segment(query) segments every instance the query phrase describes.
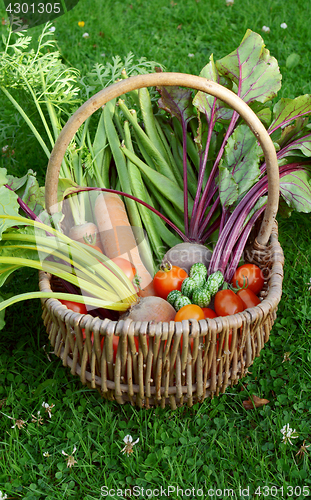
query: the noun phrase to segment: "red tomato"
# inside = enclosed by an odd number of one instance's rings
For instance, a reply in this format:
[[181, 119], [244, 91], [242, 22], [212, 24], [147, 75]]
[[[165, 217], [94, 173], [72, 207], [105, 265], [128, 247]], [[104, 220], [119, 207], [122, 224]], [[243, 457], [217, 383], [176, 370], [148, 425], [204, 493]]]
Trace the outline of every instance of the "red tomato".
[[176, 313], [174, 321], [176, 322], [180, 322], [183, 320], [193, 319], [200, 320], [205, 318], [203, 310], [199, 306], [191, 304], [183, 306], [183, 307]]
[[260, 268], [253, 264], [244, 264], [237, 269], [234, 275], [231, 283], [232, 283], [234, 287], [242, 287], [246, 284], [249, 289], [253, 291], [256, 295], [260, 292], [263, 287], [264, 283], [264, 279], [263, 274]]
[[246, 289], [242, 289], [237, 292], [237, 296], [241, 299], [244, 305], [245, 309], [248, 308], [254, 307], [261, 303], [260, 299], [255, 294], [251, 289], [247, 288]]
[[218, 316], [224, 316], [231, 315], [235, 314], [244, 310], [244, 305], [242, 301], [233, 291], [229, 289], [225, 289], [220, 291], [216, 293], [215, 298], [214, 305], [215, 311]]
[[156, 295], [166, 300], [168, 294], [173, 290], [181, 290], [181, 286], [184, 279], [188, 277], [188, 275], [185, 270], [179, 267], [175, 266], [171, 266], [170, 270], [159, 270], [155, 275], [153, 280], [153, 284]]
[[217, 317], [217, 315], [212, 309], [208, 308], [202, 308], [202, 310], [204, 314], [205, 319], [209, 318], [212, 319]]
[[87, 314], [87, 309], [85, 304], [83, 303], [79, 303], [71, 301], [60, 299], [58, 300], [69, 309], [70, 309], [75, 312], [82, 314]]
[[136, 269], [134, 265], [129, 261], [121, 257], [116, 257], [111, 259], [123, 272], [128, 278], [131, 282], [133, 280], [136, 274]]

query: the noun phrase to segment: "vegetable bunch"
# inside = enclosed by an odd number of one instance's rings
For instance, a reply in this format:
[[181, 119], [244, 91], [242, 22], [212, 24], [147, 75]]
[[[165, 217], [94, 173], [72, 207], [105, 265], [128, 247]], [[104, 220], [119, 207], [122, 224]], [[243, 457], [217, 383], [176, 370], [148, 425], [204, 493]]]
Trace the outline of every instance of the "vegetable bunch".
[[[220, 269], [227, 281], [231, 280], [241, 258], [252, 227], [263, 212], [267, 204], [268, 183], [263, 153], [253, 133], [236, 112], [217, 99], [204, 93], [176, 87], [162, 87], [158, 89], [160, 98], [157, 103], [151, 101], [148, 89], [141, 89], [106, 105], [103, 112], [108, 144], [111, 150], [119, 180], [117, 187], [119, 193], [137, 202], [133, 207], [127, 199], [127, 206], [132, 226], [141, 223], [148, 235], [154, 260], [159, 263], [166, 249], [182, 241], [204, 244], [214, 249], [208, 270], [210, 274]], [[279, 162], [281, 206], [289, 212], [294, 209], [306, 212], [311, 211], [310, 167], [311, 137], [308, 121], [311, 110], [311, 97], [307, 95], [292, 99], [282, 99], [271, 109], [268, 103], [274, 99], [281, 86], [281, 76], [277, 62], [265, 48], [261, 36], [248, 30], [238, 48], [226, 57], [215, 62], [212, 56], [199, 75], [228, 87], [250, 106], [265, 125], [276, 147]]]
[[[99, 110], [94, 119], [85, 122], [69, 146], [62, 165], [58, 196], [60, 204], [67, 200], [75, 229], [94, 220], [94, 206], [90, 194], [91, 190], [101, 190], [112, 198], [123, 196], [127, 220], [125, 225], [146, 233], [149, 241], [143, 237], [139, 249], [139, 257], [150, 275], [154, 274], [167, 251], [181, 242], [195, 243], [210, 248], [213, 252], [203, 280], [198, 271], [190, 273], [181, 291], [184, 298], [206, 306], [217, 287], [219, 277], [230, 283], [240, 261], [251, 230], [266, 207], [268, 184], [264, 157], [256, 138], [237, 113], [215, 98], [204, 93], [177, 87], [135, 90], [117, 100], [112, 100]], [[44, 194], [31, 170], [23, 179], [10, 178], [2, 168], [0, 174], [0, 253], [0, 286], [17, 267], [25, 265], [50, 272], [84, 294], [83, 301], [97, 306], [125, 311], [137, 299], [134, 284], [105, 255], [92, 248], [65, 236], [61, 231], [63, 214], [59, 211], [50, 223], [47, 213], [43, 222]], [[276, 147], [279, 164], [281, 207], [288, 214], [293, 210], [311, 212], [311, 137], [309, 119], [311, 111], [311, 97], [306, 95], [291, 99], [280, 99], [271, 110], [271, 104], [281, 86], [281, 76], [277, 62], [265, 47], [261, 36], [248, 30], [238, 48], [222, 59], [214, 61], [213, 54], [199, 75], [230, 89], [249, 105], [265, 125]], [[63, 66], [57, 52], [48, 52], [53, 45], [48, 36], [48, 25], [44, 28], [37, 52], [28, 50], [30, 38], [19, 34], [20, 42], [11, 43], [12, 32], [6, 40], [0, 67], [0, 89], [20, 113], [41, 145], [48, 158], [65, 120], [78, 100], [77, 72]], [[14, 97], [13, 87], [23, 91], [34, 104], [48, 139], [46, 144], [34, 124]], [[83, 242], [97, 242], [97, 231], [91, 234], [87, 232], [76, 238]], [[31, 220], [19, 216], [19, 204]], [[117, 76], [126, 79], [131, 72], [130, 68]], [[101, 67], [91, 77], [106, 75]], [[81, 294], [73, 298], [81, 301]], [[29, 64], [18, 64], [25, 59]]]

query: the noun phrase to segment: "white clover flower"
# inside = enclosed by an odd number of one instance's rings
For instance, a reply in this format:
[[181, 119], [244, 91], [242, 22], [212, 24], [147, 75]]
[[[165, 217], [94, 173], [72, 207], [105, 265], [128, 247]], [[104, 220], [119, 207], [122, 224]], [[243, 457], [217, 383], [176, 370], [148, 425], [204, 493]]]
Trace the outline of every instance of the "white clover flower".
[[262, 29], [262, 31], [266, 33], [270, 33], [270, 28], [267, 26], [263, 26]]
[[11, 428], [19, 427], [17, 428], [19, 429], [23, 428], [26, 423], [26, 422], [21, 419], [17, 419], [14, 424]]
[[300, 448], [296, 455], [297, 456], [303, 457], [304, 455], [308, 455], [308, 452], [307, 447], [308, 449], [311, 445], [310, 444], [306, 446], [305, 444], [305, 440], [304, 439], [303, 443]]
[[287, 29], [287, 25], [284, 21], [284, 23], [281, 23], [280, 27], [283, 29]]
[[43, 418], [41, 416], [40, 411], [37, 412], [37, 418], [36, 416], [32, 414], [32, 423], [37, 423], [37, 425], [43, 425]]
[[121, 451], [123, 454], [126, 453], [129, 455], [132, 453], [133, 453], [133, 446], [139, 442], [139, 438], [135, 441], [133, 443], [133, 437], [130, 435], [126, 435], [123, 440], [125, 444], [125, 446]]
[[53, 27], [49, 28], [50, 33], [51, 32], [55, 32], [56, 28], [55, 26], [51, 26]]
[[[23, 428], [27, 421], [23, 421], [22, 419], [15, 419], [12, 417], [1, 412], [4, 415], [11, 420], [13, 420], [15, 424], [10, 427], [13, 428], [18, 427], [19, 429]], [[1, 500], [1, 496], [0, 499]]]
[[282, 428], [280, 432], [283, 434], [283, 438], [282, 440], [286, 445], [288, 441], [292, 446], [291, 438], [292, 439], [298, 438], [298, 434], [295, 429], [293, 431], [293, 429], [289, 427], [289, 423]]
[[193, 53], [189, 53], [188, 56], [189, 58], [193, 58], [194, 56], [194, 54]]
[[46, 451], [47, 452], [43, 452], [43, 456], [46, 458], [49, 458], [50, 456], [50, 454]]
[[50, 405], [47, 403], [43, 402], [42, 405], [43, 408], [44, 406], [46, 413], [47, 411], [50, 418], [52, 417], [51, 411], [54, 406], [55, 406], [54, 404]]
[[89, 36], [90, 35], [86, 32], [81, 36], [84, 38], [88, 38]]
[[71, 454], [72, 455], [68, 455], [64, 450], [62, 450], [62, 454], [69, 458], [65, 459], [67, 460], [67, 467], [71, 468], [74, 464], [78, 463], [77, 462], [73, 456], [76, 450], [76, 446], [74, 446], [74, 448]]
[[6, 494], [2, 493], [2, 491], [0, 491], [0, 500], [4, 500], [8, 498]]
[[9, 146], [7, 145], [5, 146], [3, 146], [2, 149], [2, 153], [4, 153], [8, 150]]
[[226, 0], [226, 5], [228, 6], [232, 6], [234, 4], [234, 0]]

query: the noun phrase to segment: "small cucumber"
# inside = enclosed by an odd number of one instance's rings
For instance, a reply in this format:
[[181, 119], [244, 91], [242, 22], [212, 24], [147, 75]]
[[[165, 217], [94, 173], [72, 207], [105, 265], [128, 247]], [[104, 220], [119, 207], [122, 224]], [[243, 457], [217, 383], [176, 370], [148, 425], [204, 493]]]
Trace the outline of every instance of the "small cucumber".
[[207, 279], [206, 283], [204, 287], [205, 288], [210, 291], [211, 295], [215, 295], [217, 292], [219, 288], [224, 282], [224, 277], [221, 271], [216, 271], [216, 272], [210, 275]]
[[194, 290], [198, 287], [197, 281], [196, 280], [189, 277], [188, 277], [182, 282], [181, 291], [182, 294], [190, 299]]
[[186, 305], [187, 305], [191, 304], [191, 300], [187, 297], [182, 295], [181, 297], [177, 298], [177, 300], [175, 302], [174, 306], [176, 310], [177, 311]]
[[189, 276], [192, 277], [195, 275], [199, 274], [200, 275], [204, 278], [204, 281], [207, 277], [207, 270], [206, 266], [202, 263], [196, 263], [192, 265], [190, 271]]
[[191, 279], [196, 283], [196, 288], [200, 288], [204, 287], [204, 286], [206, 282], [204, 275], [199, 273], [198, 273], [191, 275]]
[[209, 291], [205, 288], [198, 288], [196, 289], [195, 289], [192, 295], [192, 302], [200, 307], [207, 307], [210, 303], [211, 299], [211, 295]]
[[174, 307], [175, 303], [178, 298], [182, 297], [182, 292], [178, 290], [172, 290], [168, 295], [166, 300]]

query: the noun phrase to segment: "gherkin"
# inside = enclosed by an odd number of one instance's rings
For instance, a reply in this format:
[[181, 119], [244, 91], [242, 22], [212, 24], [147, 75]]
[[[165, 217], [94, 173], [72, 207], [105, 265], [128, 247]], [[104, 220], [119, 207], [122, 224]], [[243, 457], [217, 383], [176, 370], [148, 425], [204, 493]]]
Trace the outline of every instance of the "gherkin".
[[224, 279], [223, 274], [219, 271], [217, 271], [209, 276], [204, 287], [206, 289], [212, 294], [210, 295], [215, 295], [217, 292], [220, 286], [224, 283]]
[[203, 287], [206, 282], [204, 275], [199, 273], [194, 273], [191, 277], [191, 278], [196, 284], [196, 288], [200, 288]]
[[202, 263], [196, 263], [192, 265], [190, 269], [189, 276], [192, 277], [197, 274], [201, 275], [204, 279], [205, 280], [207, 276], [207, 270], [206, 266]]
[[193, 292], [192, 297], [192, 303], [197, 305], [200, 307], [206, 307], [210, 304], [211, 298], [211, 293], [205, 288], [198, 288]]
[[196, 279], [195, 279], [188, 277], [183, 282], [181, 288], [181, 293], [185, 296], [191, 299], [192, 294], [196, 287], [197, 288], [198, 287], [198, 283], [197, 283]]
[[187, 305], [191, 304], [191, 300], [187, 297], [182, 295], [175, 301], [174, 306], [176, 310], [177, 311], [186, 305]]
[[178, 290], [172, 290], [168, 295], [166, 300], [174, 307], [174, 305], [177, 299], [182, 296], [182, 292]]

